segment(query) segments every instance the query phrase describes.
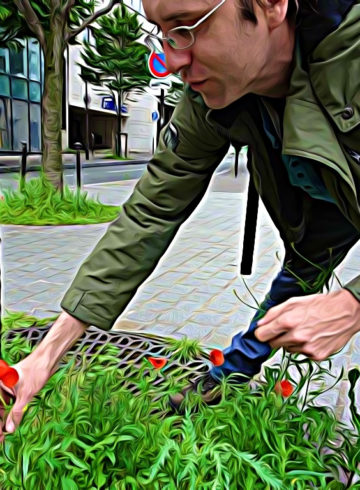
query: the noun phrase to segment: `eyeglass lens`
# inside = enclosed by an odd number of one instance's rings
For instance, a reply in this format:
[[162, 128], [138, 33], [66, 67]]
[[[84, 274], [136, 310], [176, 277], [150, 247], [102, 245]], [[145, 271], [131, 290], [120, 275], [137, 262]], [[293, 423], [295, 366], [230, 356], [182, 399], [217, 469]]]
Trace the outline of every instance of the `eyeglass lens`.
[[168, 32], [166, 37], [170, 46], [175, 49], [184, 49], [192, 45], [193, 41], [193, 37], [191, 32], [189, 30], [185, 29], [178, 29], [180, 30], [170, 31]]

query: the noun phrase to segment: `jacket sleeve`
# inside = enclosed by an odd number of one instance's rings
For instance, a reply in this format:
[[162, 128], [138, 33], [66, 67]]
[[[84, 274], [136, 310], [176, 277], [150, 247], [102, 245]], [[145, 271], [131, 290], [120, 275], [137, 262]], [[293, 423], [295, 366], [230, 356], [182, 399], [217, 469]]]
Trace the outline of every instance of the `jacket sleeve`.
[[353, 294], [353, 295], [360, 303], [360, 275], [356, 277], [344, 286], [344, 289], [346, 289]]
[[153, 270], [173, 239], [179, 227], [194, 210], [204, 195], [214, 171], [228, 150], [229, 143], [212, 128], [206, 120], [206, 107], [196, 101], [194, 95], [186, 93], [175, 110], [170, 122], [161, 132], [159, 145], [145, 172], [137, 184], [131, 196], [123, 206], [118, 218], [110, 224], [105, 234], [82, 264], [61, 303], [62, 308], [77, 319], [96, 326], [104, 330], [110, 330], [114, 322], [125, 308], [134, 295], [137, 289]]

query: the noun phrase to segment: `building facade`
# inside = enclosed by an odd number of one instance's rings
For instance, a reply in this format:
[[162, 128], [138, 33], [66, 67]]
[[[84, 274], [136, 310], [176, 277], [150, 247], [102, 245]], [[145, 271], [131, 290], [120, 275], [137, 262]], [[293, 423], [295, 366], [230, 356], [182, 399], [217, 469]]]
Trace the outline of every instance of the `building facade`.
[[[64, 98], [66, 106], [63, 111], [65, 115], [65, 123], [63, 127], [63, 147], [73, 148], [75, 142], [81, 142], [84, 146], [89, 145], [91, 150], [110, 149], [115, 150], [115, 135], [117, 131], [117, 117], [114, 103], [111, 99], [110, 94], [104, 96], [104, 90], [83, 81], [80, 76], [80, 64], [84, 64], [81, 55], [81, 44], [84, 40], [91, 41], [90, 32], [86, 30], [78, 36], [79, 45], [70, 46], [66, 53], [67, 79], [67, 92]], [[152, 154], [156, 142], [157, 134], [158, 100], [155, 92], [149, 89], [147, 93], [135, 98], [135, 102], [125, 102], [121, 112], [121, 125], [123, 149], [127, 143], [128, 154]], [[147, 27], [141, 0], [125, 0], [125, 4], [140, 14], [139, 20]], [[103, 0], [101, 4], [106, 5], [109, 0]]]
[[[18, 52], [0, 48], [0, 155], [21, 151], [23, 142], [27, 142], [28, 152], [40, 152], [42, 148], [41, 141], [41, 129], [42, 95], [44, 84], [44, 59], [38, 42], [35, 38], [22, 41], [23, 48]], [[62, 150], [72, 149], [77, 142], [82, 143], [83, 147], [92, 150], [115, 149], [115, 136], [117, 132], [117, 116], [116, 109], [110, 95], [104, 94], [104, 90], [84, 82], [80, 76], [80, 65], [84, 63], [81, 56], [82, 42], [91, 38], [88, 29], [78, 35], [79, 44], [69, 46], [64, 52], [63, 95], [63, 111], [59, 115], [62, 119]], [[121, 129], [123, 133], [123, 149], [127, 141], [128, 154], [151, 154], [155, 148], [159, 127], [159, 89], [148, 89], [146, 93], [130, 102], [126, 102], [121, 112]], [[152, 28], [145, 19], [141, 0], [125, 0], [125, 4], [131, 9], [137, 12], [145, 30], [148, 31]], [[99, 2], [98, 8], [108, 4], [109, 0]]]
[[27, 39], [22, 42], [23, 48], [18, 52], [7, 49], [0, 49], [0, 152], [9, 152], [22, 150], [21, 141], [27, 142], [29, 150], [35, 152], [41, 150], [41, 97], [43, 85], [43, 58], [38, 41], [34, 39]]

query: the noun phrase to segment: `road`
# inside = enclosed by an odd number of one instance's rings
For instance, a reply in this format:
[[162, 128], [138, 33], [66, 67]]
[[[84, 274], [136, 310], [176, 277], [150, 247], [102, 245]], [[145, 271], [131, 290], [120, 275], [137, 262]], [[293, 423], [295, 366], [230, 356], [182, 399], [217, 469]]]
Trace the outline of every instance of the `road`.
[[[87, 168], [82, 168], [82, 185], [97, 183], [110, 182], [138, 179], [145, 170], [146, 166], [145, 164], [135, 164], [133, 165], [127, 165], [122, 168], [118, 168], [114, 166]], [[10, 188], [8, 187], [16, 188], [17, 185], [18, 173], [14, 173], [0, 174], [0, 188]], [[75, 169], [66, 169], [64, 175], [65, 183], [70, 186], [76, 185], [76, 174]], [[29, 172], [27, 175], [27, 179], [35, 178], [39, 176], [39, 172]]]
[[[124, 181], [129, 180], [136, 180], [141, 177], [146, 168], [146, 164], [129, 164], [122, 166], [120, 162], [118, 165], [112, 165], [99, 167], [83, 168], [81, 179], [82, 185]], [[234, 179], [234, 156], [230, 152], [216, 170], [216, 179], [213, 179], [212, 186], [213, 190], [220, 192], [243, 192], [246, 187], [247, 181], [247, 173], [244, 160], [240, 160], [238, 179]], [[0, 173], [0, 189], [12, 188], [16, 189], [19, 175], [16, 171], [11, 173]], [[75, 169], [66, 169], [64, 175], [65, 183], [70, 186], [76, 186], [76, 173]], [[39, 176], [39, 172], [29, 172], [26, 179], [30, 179]]]

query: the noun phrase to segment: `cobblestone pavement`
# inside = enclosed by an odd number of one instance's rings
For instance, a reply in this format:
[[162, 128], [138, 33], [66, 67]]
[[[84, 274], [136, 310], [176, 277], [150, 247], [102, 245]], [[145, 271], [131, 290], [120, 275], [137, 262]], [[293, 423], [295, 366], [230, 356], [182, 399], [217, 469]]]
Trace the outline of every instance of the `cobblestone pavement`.
[[[134, 298], [114, 325], [114, 329], [145, 332], [180, 338], [184, 336], [200, 340], [204, 345], [222, 348], [230, 344], [232, 335], [246, 328], [254, 312], [250, 307], [243, 304], [235, 297], [234, 288], [245, 303], [256, 306], [239, 275], [239, 250], [242, 244], [241, 225], [244, 219], [246, 195], [241, 192], [217, 192], [215, 182], [213, 187], [188, 221], [181, 227], [175, 240], [150, 277], [139, 289]], [[107, 225], [47, 227], [2, 226], [3, 251], [2, 266], [4, 305], [9, 310], [24, 311], [39, 317], [48, 316], [60, 311], [60, 302], [79, 266], [105, 231]], [[263, 298], [279, 268], [283, 250], [278, 233], [274, 228], [266, 212], [261, 207], [258, 226], [254, 272], [245, 282], [259, 302]], [[124, 202], [134, 186], [135, 180], [114, 184], [90, 185], [85, 187], [91, 195], [99, 194], [102, 202], [118, 204]], [[347, 369], [360, 363], [360, 336], [356, 335], [340, 355], [335, 356], [334, 373], [339, 372], [342, 365]], [[360, 264], [360, 246], [355, 246], [338, 270], [338, 275], [344, 283], [357, 274], [355, 264]], [[344, 382], [327, 394], [328, 403], [336, 405], [338, 414], [347, 417], [345, 398], [348, 381]], [[269, 363], [278, 360], [276, 355]]]

